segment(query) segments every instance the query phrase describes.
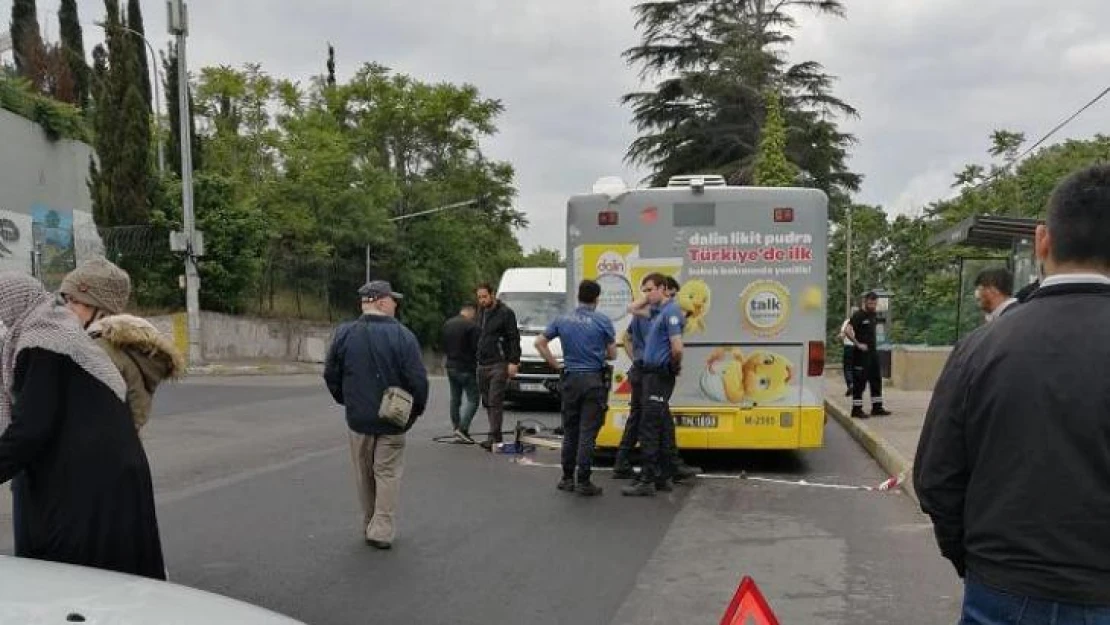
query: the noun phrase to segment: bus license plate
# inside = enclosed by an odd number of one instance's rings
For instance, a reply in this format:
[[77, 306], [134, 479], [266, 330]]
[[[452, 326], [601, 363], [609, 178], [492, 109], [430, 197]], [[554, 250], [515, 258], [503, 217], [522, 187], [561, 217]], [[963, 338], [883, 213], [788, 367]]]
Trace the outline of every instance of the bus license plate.
[[717, 415], [711, 414], [700, 414], [698, 415], [675, 415], [676, 426], [680, 427], [706, 429], [718, 428], [718, 419]]

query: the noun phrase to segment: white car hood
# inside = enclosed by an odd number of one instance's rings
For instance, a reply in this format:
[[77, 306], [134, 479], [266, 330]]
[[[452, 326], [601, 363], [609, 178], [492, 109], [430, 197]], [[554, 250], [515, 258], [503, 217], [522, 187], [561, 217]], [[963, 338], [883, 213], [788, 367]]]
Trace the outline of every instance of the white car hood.
[[[522, 359], [529, 360], [543, 360], [535, 346], [536, 337], [541, 333], [533, 330], [520, 330], [520, 343]], [[561, 339], [557, 338], [549, 342], [549, 348], [556, 359], [562, 359]]]
[[[171, 583], [98, 569], [73, 566], [38, 560], [0, 556], [0, 623], [54, 623], [81, 622], [93, 625], [110, 623], [114, 625], [146, 624], [261, 625], [305, 625], [300, 622], [250, 604], [215, 594]], [[84, 620], [67, 620], [68, 615], [80, 615]]]

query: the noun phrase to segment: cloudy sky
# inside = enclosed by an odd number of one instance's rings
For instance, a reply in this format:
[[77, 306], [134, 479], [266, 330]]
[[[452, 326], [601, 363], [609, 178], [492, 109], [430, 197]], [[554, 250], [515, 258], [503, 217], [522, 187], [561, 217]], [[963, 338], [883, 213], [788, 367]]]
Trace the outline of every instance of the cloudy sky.
[[[515, 164], [519, 205], [532, 224], [518, 235], [526, 250], [539, 245], [563, 249], [563, 223], [566, 197], [587, 190], [599, 176], [617, 175], [634, 184], [647, 173], [627, 167], [622, 158], [636, 134], [629, 111], [619, 104], [620, 95], [640, 88], [635, 69], [625, 65], [619, 53], [638, 42], [630, 0], [372, 0], [368, 2], [265, 0], [190, 0], [189, 66], [259, 62], [270, 74], [302, 80], [322, 72], [327, 41], [336, 45], [339, 77], [350, 75], [361, 62], [375, 61], [427, 81], [469, 82], [506, 105], [499, 134], [485, 144], [489, 155]], [[835, 93], [860, 110], [860, 117], [842, 123], [859, 138], [850, 165], [866, 177], [858, 201], [883, 205], [889, 213], [913, 212], [927, 202], [950, 195], [952, 174], [966, 163], [985, 160], [991, 129], [1022, 130], [1032, 142], [1107, 86], [1110, 61], [1110, 37], [1102, 27], [1110, 17], [1110, 4], [1097, 0], [975, 0], [853, 0], [846, 20], [801, 15], [792, 60], [817, 60], [839, 79]], [[1110, 105], [1108, 97], [1052, 138], [1087, 137], [1107, 127]], [[164, 1], [143, 0], [148, 36], [159, 48], [166, 44]], [[103, 17], [101, 0], [77, 0], [89, 47], [99, 38], [90, 23]], [[56, 0], [39, 0], [40, 18], [52, 40], [57, 37]], [[10, 16], [11, 0], [0, 0], [0, 15]]]

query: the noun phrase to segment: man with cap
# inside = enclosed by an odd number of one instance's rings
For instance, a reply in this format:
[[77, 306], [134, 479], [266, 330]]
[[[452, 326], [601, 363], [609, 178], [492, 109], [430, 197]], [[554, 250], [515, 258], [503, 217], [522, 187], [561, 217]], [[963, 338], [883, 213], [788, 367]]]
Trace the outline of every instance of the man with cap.
[[[357, 320], [343, 324], [336, 330], [326, 361], [324, 376], [328, 389], [337, 403], [345, 406], [352, 460], [355, 469], [356, 483], [363, 512], [362, 527], [367, 544], [378, 549], [389, 549], [395, 537], [395, 517], [397, 512], [406, 433], [423, 413], [428, 399], [429, 385], [420, 347], [414, 334], [395, 319], [397, 304], [404, 296], [393, 291], [389, 282], [375, 280], [358, 289], [363, 315]], [[401, 389], [411, 397], [411, 409], [406, 425], [399, 425], [381, 416], [383, 398], [389, 389]]]

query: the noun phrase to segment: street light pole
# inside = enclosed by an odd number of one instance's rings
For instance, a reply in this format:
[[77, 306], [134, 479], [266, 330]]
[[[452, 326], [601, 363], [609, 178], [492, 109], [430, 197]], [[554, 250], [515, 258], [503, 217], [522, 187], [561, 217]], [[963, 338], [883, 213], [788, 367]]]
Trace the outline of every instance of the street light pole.
[[[158, 156], [158, 167], [160, 175], [165, 173], [165, 161], [163, 140], [161, 134], [161, 125], [159, 117], [161, 110], [161, 99], [158, 91], [161, 86], [161, 76], [158, 67], [158, 57], [155, 48], [147, 38], [141, 33], [121, 24], [116, 24], [118, 28], [139, 38], [144, 42], [151, 54], [150, 64], [153, 70], [155, 82], [152, 90], [154, 99], [155, 117], [158, 122], [159, 131], [156, 137]], [[108, 26], [105, 22], [95, 22], [94, 24], [103, 29], [107, 30]], [[167, 112], [172, 103], [167, 103]]]
[[195, 228], [191, 151], [191, 137], [189, 123], [188, 90], [188, 76], [186, 58], [186, 40], [188, 32], [187, 15], [187, 6], [184, 0], [168, 0], [168, 31], [177, 37], [179, 119], [181, 127], [181, 173], [185, 263], [186, 303], [188, 326], [188, 355], [190, 364], [198, 364], [204, 359], [201, 349], [199, 295], [200, 282], [197, 267], [197, 257], [203, 253], [203, 239], [198, 240]]
[[[472, 199], [446, 205], [435, 208], [390, 218], [387, 221], [395, 223], [420, 216], [437, 213], [448, 210], [472, 205], [477, 203], [478, 199]], [[371, 249], [369, 244], [365, 245], [365, 277], [367, 284], [370, 280]]]
[[852, 289], [852, 246], [853, 210], [851, 206], [847, 206], [847, 213], [846, 253], [846, 317], [850, 317], [852, 313], [852, 304], [853, 300]]

